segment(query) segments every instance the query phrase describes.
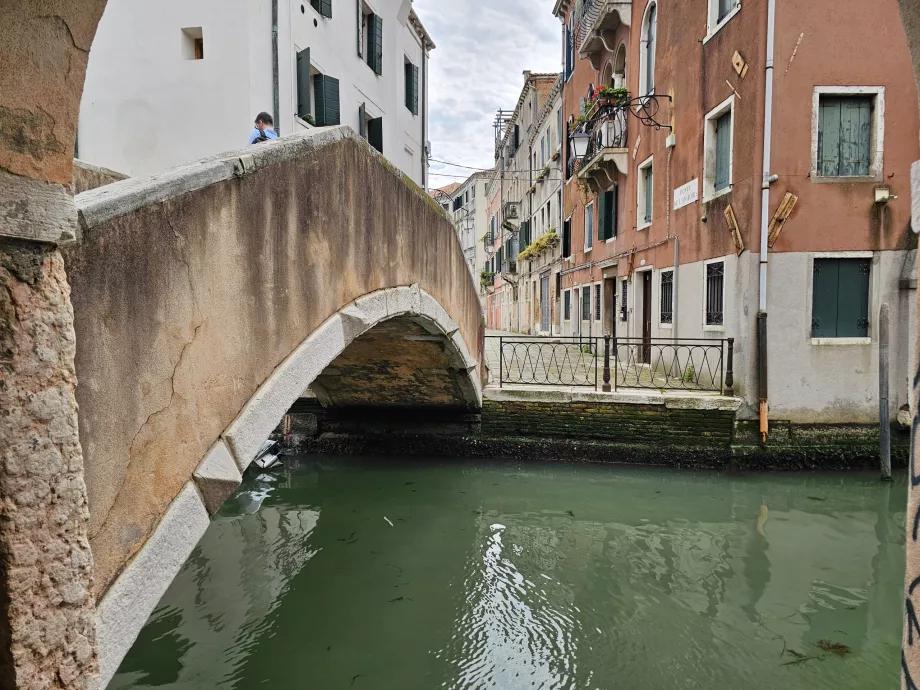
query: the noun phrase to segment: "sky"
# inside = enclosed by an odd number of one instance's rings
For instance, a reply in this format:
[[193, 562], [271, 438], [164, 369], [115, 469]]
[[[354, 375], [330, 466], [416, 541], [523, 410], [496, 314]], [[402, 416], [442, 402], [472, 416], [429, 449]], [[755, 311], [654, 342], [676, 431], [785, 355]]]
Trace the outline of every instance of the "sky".
[[[490, 168], [494, 165], [493, 122], [497, 109], [514, 109], [523, 86], [523, 71], [556, 72], [561, 70], [560, 23], [552, 14], [553, 0], [414, 0], [414, 8], [437, 47], [431, 52], [429, 85], [430, 133], [433, 159], [481, 168]], [[434, 188], [461, 181], [474, 171], [445, 165], [432, 161], [429, 185]], [[453, 173], [455, 177], [441, 176], [434, 173]]]

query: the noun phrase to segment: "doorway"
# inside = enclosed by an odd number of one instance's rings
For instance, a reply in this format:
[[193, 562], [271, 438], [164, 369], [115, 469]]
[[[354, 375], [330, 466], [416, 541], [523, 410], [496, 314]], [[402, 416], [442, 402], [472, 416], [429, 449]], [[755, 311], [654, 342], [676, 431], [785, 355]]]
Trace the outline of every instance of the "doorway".
[[644, 271], [642, 274], [642, 344], [640, 361], [645, 364], [650, 363], [651, 356], [652, 314], [652, 271]]
[[541, 325], [540, 330], [546, 335], [550, 330], [550, 277], [548, 273], [541, 277], [541, 295], [540, 299], [541, 319]]

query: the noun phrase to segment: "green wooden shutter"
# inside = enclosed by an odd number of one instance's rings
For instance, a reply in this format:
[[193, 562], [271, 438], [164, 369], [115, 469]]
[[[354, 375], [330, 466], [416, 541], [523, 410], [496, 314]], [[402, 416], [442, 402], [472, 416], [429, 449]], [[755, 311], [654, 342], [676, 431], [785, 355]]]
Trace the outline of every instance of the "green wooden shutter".
[[412, 105], [413, 103], [412, 111], [414, 115], [419, 115], [419, 67], [413, 64], [412, 69], [413, 98]]
[[369, 35], [368, 38], [368, 63], [377, 75], [382, 75], [383, 52], [382, 33], [382, 19], [379, 15], [371, 14], [368, 18]]
[[357, 53], [359, 57], [363, 58], [363, 21], [364, 17], [363, 12], [363, 4], [362, 0], [356, 0], [357, 30]]
[[382, 117], [369, 120], [367, 124], [368, 140], [371, 145], [378, 151], [383, 153], [383, 122]]
[[868, 337], [869, 307], [868, 301], [869, 289], [870, 259], [840, 259], [839, 263], [839, 276], [837, 290], [837, 318], [836, 333], [837, 337]]
[[562, 244], [562, 255], [567, 258], [572, 255], [571, 248], [571, 221], [566, 219], [563, 223]]
[[720, 191], [728, 187], [730, 182], [731, 144], [730, 138], [731, 128], [731, 119], [732, 115], [730, 111], [717, 119], [716, 124], [716, 161], [715, 182], [714, 187], [715, 191]]
[[366, 107], [366, 103], [362, 103], [359, 107], [359, 133], [361, 137], [367, 138], [367, 130]]
[[314, 95], [316, 103], [315, 121], [318, 126], [340, 125], [339, 84], [339, 80], [325, 75], [314, 75]]
[[839, 275], [839, 261], [835, 259], [814, 259], [813, 271], [812, 338], [827, 337], [837, 337], [837, 302]]
[[321, 15], [328, 18], [332, 18], [332, 5], [331, 0], [320, 0], [320, 6], [319, 11]]
[[616, 209], [616, 188], [602, 193], [598, 198], [599, 204], [598, 230], [600, 240], [604, 241], [615, 237]]
[[616, 238], [618, 229], [618, 187], [614, 186], [610, 192], [610, 199], [608, 203], [608, 208], [611, 220], [610, 231], [610, 238]]
[[840, 176], [865, 176], [869, 174], [871, 128], [871, 98], [843, 98], [840, 105]]
[[838, 176], [840, 168], [839, 154], [840, 150], [840, 116], [841, 98], [820, 98], [819, 113], [818, 154], [818, 174], [822, 176]]
[[296, 61], [297, 75], [297, 115], [304, 119], [311, 114], [310, 90], [311, 76], [310, 49], [308, 48], [298, 52]]
[[419, 70], [413, 63], [405, 62], [405, 100], [406, 106], [414, 115], [418, 115], [419, 92], [418, 94], [419, 84]]
[[606, 223], [608, 211], [607, 206], [608, 198], [606, 192], [601, 192], [597, 198], [597, 215], [598, 237], [599, 241], [604, 241], [606, 238]]

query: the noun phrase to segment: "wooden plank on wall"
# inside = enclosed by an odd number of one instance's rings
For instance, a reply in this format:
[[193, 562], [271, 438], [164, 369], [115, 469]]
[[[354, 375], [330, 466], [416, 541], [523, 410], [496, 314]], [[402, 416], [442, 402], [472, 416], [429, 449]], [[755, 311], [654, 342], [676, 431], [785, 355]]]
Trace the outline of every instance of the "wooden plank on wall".
[[772, 218], [769, 228], [768, 241], [768, 246], [772, 248], [797, 203], [798, 197], [790, 192], [787, 192], [784, 197]]
[[743, 241], [737, 221], [731, 205], [729, 204], [726, 208], [724, 214], [731, 233], [736, 252], [739, 256], [745, 250]]

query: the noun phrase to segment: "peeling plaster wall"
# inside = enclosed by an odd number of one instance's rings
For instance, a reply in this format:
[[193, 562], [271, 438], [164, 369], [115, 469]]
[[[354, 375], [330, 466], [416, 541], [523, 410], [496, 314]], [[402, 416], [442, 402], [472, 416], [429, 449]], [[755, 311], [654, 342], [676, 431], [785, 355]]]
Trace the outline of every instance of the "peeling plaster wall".
[[[453, 228], [437, 206], [346, 128], [326, 128], [177, 169], [149, 179], [130, 179], [79, 196], [83, 241], [66, 252], [67, 270], [72, 283], [77, 341], [78, 399], [90, 510], [90, 536], [97, 568], [95, 596], [99, 597], [142, 544], [210, 448], [272, 372], [327, 319], [358, 298], [381, 289], [416, 284], [435, 299], [458, 325], [466, 350], [481, 362], [482, 319], [478, 299]], [[242, 154], [253, 171], [240, 178], [232, 173]]]

